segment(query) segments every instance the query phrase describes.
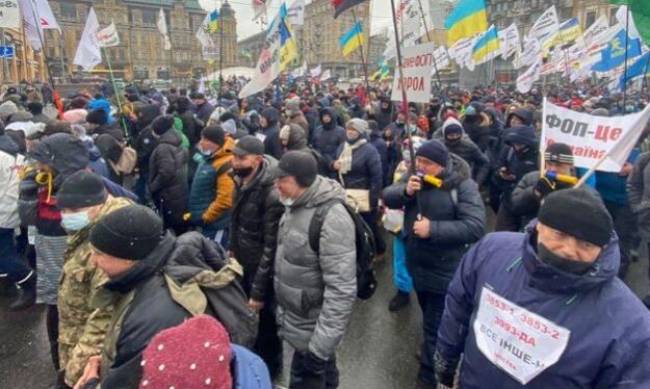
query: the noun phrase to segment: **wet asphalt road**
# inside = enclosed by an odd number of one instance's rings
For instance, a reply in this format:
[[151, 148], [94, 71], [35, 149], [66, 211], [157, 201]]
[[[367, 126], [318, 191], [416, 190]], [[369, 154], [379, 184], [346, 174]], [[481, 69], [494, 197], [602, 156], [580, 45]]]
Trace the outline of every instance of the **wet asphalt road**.
[[[338, 363], [341, 374], [340, 389], [408, 389], [413, 388], [417, 372], [415, 353], [420, 337], [420, 312], [413, 295], [410, 306], [397, 313], [390, 313], [386, 307], [395, 290], [392, 285], [390, 260], [388, 259], [378, 266], [379, 289], [370, 301], [358, 302], [350, 325], [338, 354]], [[41, 306], [19, 313], [7, 312], [6, 308], [10, 301], [8, 297], [0, 297], [0, 389], [45, 389], [50, 387], [54, 379], [54, 372], [50, 358], [45, 325], [45, 310]], [[647, 260], [645, 254], [640, 261], [632, 265], [627, 282], [638, 295], [643, 296], [648, 293]], [[286, 384], [290, 350], [285, 352], [285, 377], [279, 384]]]

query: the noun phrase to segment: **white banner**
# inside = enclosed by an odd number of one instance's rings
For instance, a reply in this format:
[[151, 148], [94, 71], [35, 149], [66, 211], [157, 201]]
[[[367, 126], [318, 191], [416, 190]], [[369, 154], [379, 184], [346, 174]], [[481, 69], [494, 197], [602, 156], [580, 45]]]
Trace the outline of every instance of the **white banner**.
[[319, 64], [318, 66], [310, 70], [310, 76], [314, 78], [320, 77], [320, 76], [322, 72], [322, 66]]
[[501, 55], [503, 59], [509, 58], [516, 53], [520, 53], [521, 49], [520, 37], [518, 29], [515, 23], [514, 23], [504, 30], [498, 31], [498, 34], [500, 42]]
[[328, 80], [332, 78], [331, 71], [328, 69], [324, 71], [320, 78], [320, 81], [324, 81]]
[[531, 90], [534, 83], [539, 79], [541, 74], [542, 62], [541, 58], [537, 58], [539, 59], [523, 73], [519, 75], [516, 81], [516, 87], [518, 92], [523, 93], [527, 93]]
[[0, 1], [0, 28], [13, 28], [17, 29], [20, 28], [20, 15], [19, 8], [17, 0], [8, 0], [6, 1]]
[[468, 38], [463, 38], [454, 43], [455, 44], [448, 49], [449, 56], [461, 67], [464, 67], [472, 71], [475, 66], [472, 56], [472, 49], [476, 41], [476, 38], [472, 39]]
[[545, 102], [544, 106], [543, 125], [540, 148], [544, 149], [547, 145], [559, 142], [567, 144], [572, 147], [574, 156], [575, 166], [589, 169], [595, 167], [599, 160], [606, 158], [597, 170], [609, 172], [619, 172], [626, 161], [629, 154], [641, 135], [650, 116], [650, 105], [642, 112], [625, 116], [609, 117], [594, 116], [574, 111]]
[[524, 386], [558, 361], [567, 347], [571, 331], [536, 313], [528, 310], [508, 300], [487, 288], [483, 287], [481, 293], [478, 310], [473, 324], [473, 328], [477, 347], [490, 362], [504, 371]]
[[596, 42], [596, 38], [609, 29], [609, 24], [606, 17], [601, 15], [583, 34], [583, 39], [586, 46], [589, 46]]
[[113, 21], [109, 26], [97, 32], [97, 41], [100, 47], [111, 47], [118, 46], [120, 43], [119, 34], [117, 33], [115, 25]]
[[527, 37], [537, 39], [542, 45], [549, 39], [554, 37], [559, 30], [560, 26], [558, 17], [555, 5], [553, 5], [542, 14], [533, 25], [528, 33]]
[[[435, 64], [438, 70], [444, 69], [451, 65], [451, 61], [445, 46], [441, 46], [434, 50]], [[432, 71], [432, 75], [436, 74], [435, 73], [435, 67]]]
[[300, 25], [300, 26], [304, 25], [305, 0], [295, 0], [288, 10], [287, 18], [292, 26]]
[[434, 43], [427, 43], [405, 48], [403, 51], [402, 69], [404, 80], [400, 79], [399, 69], [396, 68], [394, 78], [391, 101], [402, 101], [402, 87], [406, 92], [407, 98], [409, 102], [413, 102], [426, 103], [430, 101], [431, 95], [431, 74], [433, 67], [433, 61]]

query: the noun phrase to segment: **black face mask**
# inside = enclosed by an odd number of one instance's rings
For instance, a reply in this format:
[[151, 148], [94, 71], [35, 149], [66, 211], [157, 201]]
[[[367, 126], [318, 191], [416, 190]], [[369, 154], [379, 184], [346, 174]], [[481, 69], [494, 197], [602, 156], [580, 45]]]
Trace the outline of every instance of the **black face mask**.
[[254, 170], [253, 167], [246, 167], [248, 168], [243, 168], [237, 169], [233, 168], [233, 174], [238, 177], [243, 178], [248, 177], [253, 171]]
[[558, 256], [545, 247], [542, 243], [538, 243], [537, 249], [538, 253], [538, 258], [543, 262], [552, 267], [562, 271], [578, 275], [582, 275], [588, 272], [593, 267], [593, 263], [582, 262], [568, 259]]
[[445, 138], [445, 142], [447, 145], [454, 146], [460, 144], [462, 138], [452, 139]]

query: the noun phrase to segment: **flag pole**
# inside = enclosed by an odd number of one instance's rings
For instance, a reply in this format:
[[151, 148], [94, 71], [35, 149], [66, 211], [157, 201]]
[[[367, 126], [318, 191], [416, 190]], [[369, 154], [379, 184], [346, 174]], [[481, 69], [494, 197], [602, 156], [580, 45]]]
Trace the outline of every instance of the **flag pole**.
[[32, 16], [35, 24], [36, 31], [39, 37], [39, 40], [41, 44], [41, 55], [46, 65], [47, 71], [48, 79], [53, 90], [55, 89], [55, 85], [50, 71], [50, 65], [49, 60], [45, 52], [44, 36], [44, 32], [40, 25], [40, 16], [35, 8], [35, 2], [31, 1]]
[[[368, 99], [369, 90], [368, 69], [364, 54], [363, 46], [363, 42], [361, 38], [361, 34], [358, 34], [357, 38], [359, 45], [362, 64], [364, 74], [365, 84], [365, 91], [366, 103]], [[352, 14], [355, 25], [358, 21], [355, 9], [352, 7]], [[361, 33], [363, 33], [363, 29]]]
[[410, 169], [411, 174], [415, 174], [415, 153], [414, 151], [411, 132], [409, 128], [409, 124], [408, 103], [406, 91], [404, 88], [404, 78], [402, 64], [402, 55], [399, 41], [399, 37], [397, 27], [397, 21], [395, 7], [395, 1], [391, 0], [391, 7], [395, 38], [397, 61], [396, 66], [398, 71], [399, 77], [398, 85], [400, 86], [402, 97], [402, 110], [405, 116], [405, 126], [409, 145]]
[[[422, 20], [425, 30], [428, 42], [433, 42], [432, 38], [430, 37], [430, 33], [427, 21], [425, 16], [424, 11], [421, 0], [418, 0], [418, 3]], [[437, 81], [438, 85], [438, 89], [444, 102], [444, 97], [442, 97], [442, 85], [438, 67], [437, 64], [437, 60], [435, 57], [435, 50], [434, 52], [433, 59], [433, 63]]]
[[623, 75], [624, 80], [623, 91], [623, 114], [627, 113], [626, 105], [627, 99], [627, 78], [626, 80], [628, 65], [628, 61], [629, 39], [629, 16], [630, 12], [629, 7], [626, 6], [626, 18], [625, 41], [625, 47], [624, 70]]
[[129, 135], [122, 111], [122, 105], [121, 100], [117, 86], [115, 80], [113, 70], [110, 59], [109, 53], [105, 47], [101, 47], [101, 50], [104, 55], [105, 56], [109, 72], [109, 76], [114, 92], [114, 93], [120, 114], [120, 122], [124, 133], [127, 140], [129, 139]]

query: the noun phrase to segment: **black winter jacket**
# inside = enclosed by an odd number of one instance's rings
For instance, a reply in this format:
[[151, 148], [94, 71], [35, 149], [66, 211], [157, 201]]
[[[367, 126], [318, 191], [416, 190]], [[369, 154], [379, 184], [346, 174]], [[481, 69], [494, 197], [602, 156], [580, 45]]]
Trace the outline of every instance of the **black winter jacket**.
[[[345, 189], [362, 189], [369, 190], [370, 198], [370, 209], [376, 209], [378, 205], [378, 201], [383, 185], [383, 175], [381, 162], [379, 154], [375, 147], [371, 143], [367, 143], [352, 151], [352, 163], [351, 170], [346, 174], [342, 176], [343, 180], [342, 184]], [[344, 145], [339, 148], [339, 155], [342, 153]]]
[[[450, 154], [450, 158], [442, 177], [444, 183], [441, 189], [426, 185], [420, 193], [412, 197], [406, 195], [406, 184], [409, 178], [406, 174], [401, 181], [385, 189], [383, 193], [386, 206], [393, 209], [405, 209], [405, 217], [403, 230], [406, 234], [407, 266], [413, 279], [416, 290], [444, 294], [454, 274], [462, 256], [471, 244], [479, 240], [485, 234], [485, 209], [477, 185], [471, 178], [468, 164], [456, 155]], [[419, 212], [431, 221], [430, 238], [422, 239], [411, 233]]]
[[149, 188], [156, 204], [163, 213], [165, 220], [173, 222], [175, 224], [181, 224], [187, 207], [188, 195], [188, 184], [186, 167], [187, 159], [187, 152], [181, 148], [181, 138], [172, 128], [161, 135], [156, 146], [151, 155], [149, 163], [150, 163]]
[[269, 294], [272, 290], [271, 285], [277, 241], [277, 230], [279, 221], [284, 211], [284, 206], [280, 203], [277, 191], [274, 187], [274, 177], [270, 170], [278, 162], [271, 157], [267, 156], [254, 179], [244, 186], [236, 177], [236, 187], [231, 218], [230, 235], [230, 249], [235, 257], [244, 268], [244, 276], [243, 285], [246, 292], [250, 297], [258, 301], [268, 301]]
[[[337, 116], [334, 110], [330, 108], [325, 108], [320, 111], [321, 123], [323, 115], [328, 114], [333, 120], [327, 124], [323, 124], [315, 129], [312, 140], [314, 148], [320, 153], [328, 167], [330, 167], [337, 157], [337, 152], [340, 146], [345, 142], [346, 138], [345, 129], [335, 124]], [[331, 176], [335, 178], [335, 174]]]

